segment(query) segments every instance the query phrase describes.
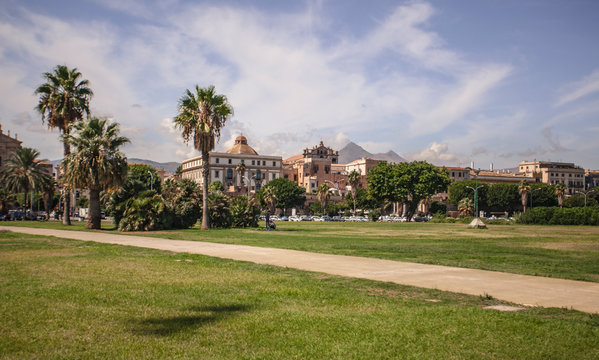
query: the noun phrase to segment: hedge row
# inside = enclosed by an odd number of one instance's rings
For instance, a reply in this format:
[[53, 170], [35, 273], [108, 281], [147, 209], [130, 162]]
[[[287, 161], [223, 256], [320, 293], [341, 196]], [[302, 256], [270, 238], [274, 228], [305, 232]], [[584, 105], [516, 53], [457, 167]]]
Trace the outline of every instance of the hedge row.
[[599, 207], [595, 206], [596, 207], [576, 207], [570, 208], [548, 207], [536, 207], [528, 210], [517, 218], [517, 222], [523, 224], [541, 224], [564, 225], [599, 225]]

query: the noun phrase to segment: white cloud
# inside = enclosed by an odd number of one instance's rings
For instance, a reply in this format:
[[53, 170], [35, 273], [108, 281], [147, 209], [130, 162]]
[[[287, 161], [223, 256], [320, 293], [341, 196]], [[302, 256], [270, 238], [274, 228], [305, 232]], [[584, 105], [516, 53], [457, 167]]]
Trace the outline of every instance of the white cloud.
[[413, 153], [406, 154], [406, 157], [412, 160], [423, 160], [432, 163], [436, 165], [457, 165], [466, 163], [469, 159], [467, 157], [455, 154], [449, 152], [449, 147], [447, 143], [438, 143], [434, 142], [428, 146], [428, 147], [417, 152]]
[[565, 87], [562, 91], [564, 94], [561, 95], [555, 104], [555, 106], [561, 106], [577, 100], [581, 98], [591, 94], [599, 91], [599, 68], [592, 73], [581, 80], [570, 84]]
[[[437, 133], [476, 111], [488, 93], [510, 74], [511, 66], [468, 62], [463, 55], [449, 48], [440, 35], [426, 28], [436, 11], [429, 3], [411, 2], [391, 10], [390, 14], [359, 39], [339, 35], [333, 43], [324, 43], [318, 33], [329, 25], [319, 2], [309, 2], [305, 11], [278, 14], [225, 6], [179, 4], [161, 7], [160, 21], [150, 20], [156, 15], [144, 9], [140, 1], [123, 4], [111, 0], [107, 3], [99, 2], [108, 8], [145, 18], [138, 23], [134, 21], [125, 29], [109, 21], [67, 21], [25, 10], [16, 18], [0, 22], [0, 117], [9, 118], [32, 109], [37, 103], [32, 91], [42, 81], [40, 73], [51, 70], [57, 63], [77, 66], [96, 93], [91, 105], [95, 113], [107, 115], [122, 124], [123, 133], [133, 140], [126, 150], [132, 158], [147, 154], [157, 161], [180, 160], [198, 153], [190, 146], [186, 146], [165, 119], [175, 115], [177, 100], [186, 88], [215, 84], [218, 92], [227, 94], [236, 115], [226, 126], [217, 149], [225, 150], [242, 131], [254, 148], [261, 154], [290, 156], [321, 141], [340, 149], [353, 135], [366, 133], [378, 127], [408, 129], [408, 135]], [[385, 76], [373, 77], [370, 73], [373, 59], [384, 55], [389, 49], [394, 53]], [[394, 144], [374, 137], [361, 142], [374, 152], [393, 150]], [[401, 61], [408, 61], [426, 74], [403, 72]], [[442, 73], [442, 77], [430, 76], [430, 71]]]

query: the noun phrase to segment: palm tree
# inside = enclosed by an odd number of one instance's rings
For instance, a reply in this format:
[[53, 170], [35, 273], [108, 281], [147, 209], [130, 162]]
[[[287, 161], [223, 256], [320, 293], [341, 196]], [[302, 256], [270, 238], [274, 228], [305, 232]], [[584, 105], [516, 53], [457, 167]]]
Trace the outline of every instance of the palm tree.
[[[71, 126], [77, 121], [83, 119], [84, 113], [89, 115], [89, 102], [94, 93], [89, 87], [89, 81], [85, 79], [81, 79], [82, 75], [76, 68], [70, 69], [64, 65], [57, 65], [53, 72], [49, 72], [42, 74], [47, 83], [42, 84], [35, 90], [35, 94], [39, 96], [39, 102], [36, 108], [42, 115], [42, 122], [47, 121], [49, 128], [58, 128], [62, 134], [69, 134]], [[65, 189], [67, 194], [64, 201], [64, 210], [63, 223], [70, 226], [70, 219], [69, 215], [70, 207], [70, 198], [68, 189]], [[70, 153], [70, 146], [68, 141], [63, 141], [65, 159]]]
[[523, 206], [523, 212], [526, 212], [528, 200], [528, 193], [530, 192], [531, 188], [527, 181], [525, 180], [524, 180], [520, 183], [519, 188], [519, 192], [521, 196], [521, 202]]
[[329, 197], [330, 197], [330, 193], [329, 192], [330, 188], [326, 183], [324, 184], [323, 184], [318, 187], [317, 196], [321, 204], [323, 211], [323, 215], [326, 215], [326, 210]]
[[469, 198], [463, 198], [458, 204], [458, 210], [461, 216], [468, 216], [472, 215], [472, 213], [474, 206], [474, 202]]
[[63, 140], [73, 145], [74, 152], [66, 156], [62, 163], [64, 171], [63, 182], [73, 188], [89, 189], [89, 214], [87, 227], [91, 229], [101, 229], [100, 197], [100, 191], [125, 182], [128, 170], [126, 157], [119, 151], [119, 147], [129, 142], [128, 138], [119, 136], [119, 127], [117, 123], [108, 124], [106, 119], [92, 117], [88, 120], [76, 122], [73, 126], [75, 135], [67, 134], [62, 135]]
[[355, 217], [356, 211], [356, 205], [357, 187], [360, 182], [361, 177], [359, 173], [355, 170], [354, 170], [348, 174], [348, 183], [350, 184], [351, 188], [351, 192], [353, 200], [353, 214]]
[[49, 176], [44, 171], [42, 167], [41, 162], [38, 158], [39, 152], [33, 148], [18, 148], [13, 157], [7, 160], [2, 173], [2, 182], [7, 190], [14, 193], [24, 192], [25, 196], [25, 206], [27, 209], [27, 196], [30, 191], [38, 190], [42, 190], [45, 183], [50, 181]]
[[244, 162], [243, 161], [238, 164], [235, 169], [237, 173], [240, 180], [241, 188], [243, 188], [244, 184], [244, 180], [243, 175], [245, 174], [246, 166]]
[[207, 88], [201, 88], [196, 85], [194, 93], [189, 90], [180, 98], [178, 106], [178, 114], [174, 119], [175, 126], [181, 130], [183, 139], [187, 142], [192, 138], [195, 149], [201, 152], [202, 164], [202, 174], [203, 212], [201, 230], [209, 230], [208, 194], [209, 172], [209, 152], [213, 150], [227, 119], [233, 114], [233, 109], [224, 95], [216, 94], [214, 86], [210, 86]]
[[563, 208], [566, 187], [564, 183], [562, 182], [558, 182], [555, 186], [555, 190], [558, 202], [558, 205], [561, 207], [559, 208]]

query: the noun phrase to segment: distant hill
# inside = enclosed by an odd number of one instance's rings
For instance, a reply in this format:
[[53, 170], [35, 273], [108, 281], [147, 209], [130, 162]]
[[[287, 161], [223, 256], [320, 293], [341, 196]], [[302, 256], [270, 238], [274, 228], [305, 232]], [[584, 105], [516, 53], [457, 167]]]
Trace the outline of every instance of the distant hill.
[[339, 151], [339, 163], [346, 164], [364, 157], [373, 159], [378, 160], [382, 160], [394, 163], [407, 162], [407, 160], [391, 150], [385, 153], [378, 153], [374, 154], [367, 151], [358, 145], [353, 142], [349, 142], [348, 144]]
[[169, 174], [174, 174], [176, 171], [177, 167], [181, 165], [181, 163], [175, 162], [170, 162], [162, 163], [144, 159], [134, 158], [128, 158], [128, 162], [131, 163], [138, 163], [150, 165], [158, 169], [162, 168], [163, 169]]
[[[155, 168], [159, 169], [163, 169], [169, 174], [175, 174], [177, 167], [181, 165], [180, 163], [176, 162], [170, 162], [162, 163], [144, 159], [134, 158], [128, 158], [128, 163], [135, 163], [151, 165]], [[54, 166], [59, 165], [62, 159], [58, 160], [54, 160], [50, 161]]]

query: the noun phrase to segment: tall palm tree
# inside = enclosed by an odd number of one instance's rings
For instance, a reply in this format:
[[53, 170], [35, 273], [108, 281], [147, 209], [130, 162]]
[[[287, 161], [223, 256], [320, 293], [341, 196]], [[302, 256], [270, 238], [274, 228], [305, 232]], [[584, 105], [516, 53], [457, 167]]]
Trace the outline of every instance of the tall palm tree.
[[[89, 87], [89, 81], [82, 78], [81, 74], [76, 68], [70, 69], [65, 65], [57, 65], [54, 70], [43, 74], [43, 76], [46, 81], [35, 90], [35, 94], [39, 96], [39, 101], [36, 109], [42, 116], [42, 122], [47, 121], [48, 128], [58, 128], [62, 134], [69, 134], [71, 126], [76, 122], [83, 119], [84, 113], [89, 115], [89, 102], [94, 93]], [[70, 226], [70, 219], [69, 215], [70, 207], [70, 193], [67, 188], [66, 194], [64, 202], [64, 210], [63, 223]], [[70, 154], [70, 146], [68, 141], [63, 141], [64, 149], [64, 157]]]
[[323, 215], [326, 215], [326, 210], [330, 194], [329, 192], [330, 188], [326, 183], [324, 184], [323, 184], [318, 187], [317, 196], [321, 204], [323, 212]]
[[244, 175], [246, 170], [246, 166], [244, 162], [243, 161], [238, 164], [235, 169], [237, 173], [240, 180], [240, 184], [243, 189], [244, 184], [244, 180], [243, 175]]
[[527, 208], [528, 198], [528, 193], [530, 192], [531, 188], [527, 181], [523, 180], [520, 184], [518, 189], [521, 196], [521, 202], [523, 206], [523, 212], [526, 212]]
[[194, 93], [187, 89], [184, 95], [180, 98], [178, 106], [178, 114], [174, 119], [175, 126], [181, 130], [183, 139], [187, 142], [192, 138], [195, 149], [201, 152], [202, 164], [202, 176], [203, 182], [202, 186], [203, 200], [202, 230], [209, 230], [208, 194], [209, 172], [209, 152], [213, 150], [227, 119], [233, 114], [233, 107], [229, 104], [225, 95], [216, 94], [214, 85], [206, 88], [201, 88], [196, 85]]
[[23, 192], [25, 195], [25, 207], [27, 207], [27, 196], [30, 191], [38, 190], [42, 190], [45, 183], [50, 181], [49, 176], [44, 171], [42, 167], [41, 162], [38, 158], [39, 152], [34, 149], [25, 147], [17, 149], [13, 157], [9, 158], [6, 163], [2, 173], [2, 182], [4, 186], [9, 192], [18, 193]]
[[355, 217], [356, 211], [356, 203], [357, 189], [358, 185], [360, 182], [361, 178], [360, 173], [359, 173], [355, 170], [354, 170], [348, 174], [348, 183], [350, 184], [351, 188], [351, 192], [353, 200], [353, 214]]
[[129, 142], [128, 138], [119, 136], [119, 127], [117, 123], [108, 124], [106, 119], [92, 117], [85, 121], [79, 121], [73, 125], [74, 134], [64, 134], [61, 139], [73, 145], [74, 151], [63, 159], [62, 166], [64, 170], [63, 180], [69, 187], [89, 189], [89, 213], [87, 227], [91, 229], [101, 229], [100, 192], [113, 186], [122, 184], [126, 179], [128, 169], [126, 157], [119, 151], [119, 147]]
[[555, 186], [555, 190], [558, 202], [558, 205], [561, 207], [559, 208], [563, 208], [566, 187], [564, 183], [562, 182], [558, 182]]

